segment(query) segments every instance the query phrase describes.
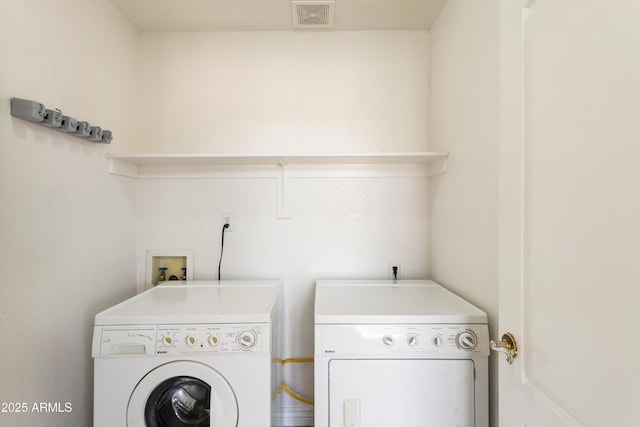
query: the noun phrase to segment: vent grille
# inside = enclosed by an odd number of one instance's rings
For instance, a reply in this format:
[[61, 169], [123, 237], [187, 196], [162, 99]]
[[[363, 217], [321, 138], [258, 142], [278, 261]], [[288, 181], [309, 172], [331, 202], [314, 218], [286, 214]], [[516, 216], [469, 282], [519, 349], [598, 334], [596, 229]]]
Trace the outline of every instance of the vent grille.
[[310, 1], [291, 1], [294, 21], [294, 27], [299, 28], [324, 28], [331, 27], [333, 24], [334, 9], [335, 1]]

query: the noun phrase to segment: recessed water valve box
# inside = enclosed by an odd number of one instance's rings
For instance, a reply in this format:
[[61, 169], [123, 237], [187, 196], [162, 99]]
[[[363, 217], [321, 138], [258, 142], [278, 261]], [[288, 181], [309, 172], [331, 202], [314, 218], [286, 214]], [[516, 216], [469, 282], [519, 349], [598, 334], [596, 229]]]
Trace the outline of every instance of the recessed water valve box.
[[166, 282], [170, 282], [174, 284], [184, 283], [185, 280], [193, 280], [193, 250], [146, 250], [145, 290]]
[[71, 117], [67, 116], [63, 116], [62, 121], [60, 126], [57, 130], [68, 133], [74, 133], [77, 131], [78, 127], [77, 120]]
[[41, 122], [44, 120], [46, 113], [46, 109], [43, 104], [33, 101], [17, 98], [11, 98], [11, 115], [18, 118], [34, 122]]
[[75, 135], [83, 138], [87, 138], [90, 136], [91, 128], [90, 124], [88, 122], [84, 121], [80, 121], [78, 122], [77, 123], [78, 127], [76, 133], [75, 131]]

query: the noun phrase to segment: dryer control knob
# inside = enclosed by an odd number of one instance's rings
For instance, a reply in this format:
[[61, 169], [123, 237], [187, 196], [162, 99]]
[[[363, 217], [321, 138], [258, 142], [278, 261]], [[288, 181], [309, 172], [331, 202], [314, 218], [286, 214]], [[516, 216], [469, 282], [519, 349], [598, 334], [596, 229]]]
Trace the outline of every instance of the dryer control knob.
[[164, 344], [168, 346], [169, 346], [173, 345], [174, 341], [172, 337], [170, 336], [164, 336], [163, 339]]
[[455, 340], [457, 347], [464, 350], [470, 351], [475, 349], [477, 345], [477, 337], [473, 331], [469, 330], [465, 330], [458, 333]]
[[387, 334], [382, 337], [382, 341], [384, 345], [388, 346], [392, 346], [394, 343], [394, 339], [392, 335], [388, 334]]
[[414, 347], [418, 345], [419, 342], [418, 337], [416, 334], [409, 334], [407, 337], [407, 343], [410, 347]]
[[257, 339], [255, 333], [249, 330], [246, 330], [239, 333], [237, 337], [237, 343], [241, 350], [247, 351], [251, 349], [256, 345]]
[[444, 344], [444, 340], [442, 336], [440, 335], [436, 335], [432, 337], [431, 342], [434, 347], [440, 347]]
[[186, 344], [190, 347], [196, 346], [197, 340], [194, 336], [191, 335], [188, 335], [185, 340]]

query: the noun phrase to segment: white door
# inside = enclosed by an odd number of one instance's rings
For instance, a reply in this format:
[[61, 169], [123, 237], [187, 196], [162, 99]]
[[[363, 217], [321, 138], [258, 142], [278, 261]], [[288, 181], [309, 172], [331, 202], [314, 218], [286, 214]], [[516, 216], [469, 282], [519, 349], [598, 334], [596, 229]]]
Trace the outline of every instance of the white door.
[[525, 426], [640, 426], [640, 298], [640, 2], [636, 0], [501, 0], [501, 115], [500, 176], [500, 331], [514, 333], [520, 350], [512, 365], [500, 360], [500, 423], [501, 427]]

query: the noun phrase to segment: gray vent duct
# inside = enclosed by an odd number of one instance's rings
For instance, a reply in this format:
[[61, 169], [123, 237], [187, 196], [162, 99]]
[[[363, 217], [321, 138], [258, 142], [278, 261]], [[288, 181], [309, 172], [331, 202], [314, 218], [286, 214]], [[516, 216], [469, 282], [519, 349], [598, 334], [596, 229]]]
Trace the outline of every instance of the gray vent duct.
[[293, 15], [293, 23], [295, 28], [327, 28], [333, 26], [333, 21], [335, 2], [334, 0], [315, 1], [309, 0], [301, 0], [303, 1], [292, 0], [291, 2]]

